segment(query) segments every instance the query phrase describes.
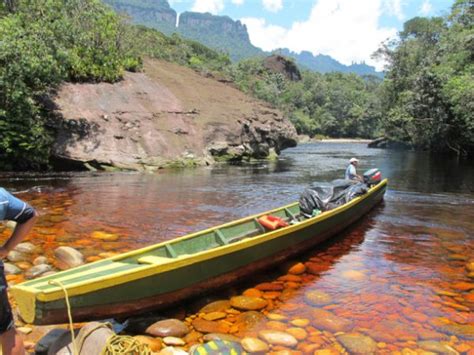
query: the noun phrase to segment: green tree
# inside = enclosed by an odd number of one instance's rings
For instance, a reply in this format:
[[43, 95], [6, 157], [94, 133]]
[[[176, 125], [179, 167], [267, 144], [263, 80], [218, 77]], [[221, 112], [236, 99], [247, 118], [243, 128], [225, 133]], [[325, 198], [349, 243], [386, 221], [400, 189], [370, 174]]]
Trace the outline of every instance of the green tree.
[[392, 140], [408, 144], [416, 148], [440, 151], [454, 151], [458, 154], [472, 153], [474, 146], [474, 121], [472, 113], [474, 108], [474, 70], [473, 65], [474, 53], [473, 6], [470, 0], [458, 0], [454, 4], [450, 15], [446, 18], [415, 18], [406, 22], [397, 40], [386, 44], [376, 53], [388, 60], [388, 69], [383, 86], [383, 110], [387, 113], [384, 122], [384, 134]]

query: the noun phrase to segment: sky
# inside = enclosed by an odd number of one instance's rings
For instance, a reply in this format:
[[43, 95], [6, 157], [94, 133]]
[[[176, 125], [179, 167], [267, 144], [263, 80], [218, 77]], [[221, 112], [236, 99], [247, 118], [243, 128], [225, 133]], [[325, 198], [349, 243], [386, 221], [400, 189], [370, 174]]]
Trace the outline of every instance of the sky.
[[382, 71], [383, 63], [370, 58], [383, 41], [396, 36], [397, 32], [401, 30], [405, 21], [417, 16], [431, 17], [446, 15], [449, 11], [455, 0], [168, 0], [172, 8], [181, 13], [185, 11], [208, 12], [217, 15], [225, 15], [246, 24], [252, 44], [267, 51], [279, 48], [287, 48], [298, 53], [304, 50], [312, 52], [314, 55], [321, 54], [329, 55], [345, 65], [364, 62]]

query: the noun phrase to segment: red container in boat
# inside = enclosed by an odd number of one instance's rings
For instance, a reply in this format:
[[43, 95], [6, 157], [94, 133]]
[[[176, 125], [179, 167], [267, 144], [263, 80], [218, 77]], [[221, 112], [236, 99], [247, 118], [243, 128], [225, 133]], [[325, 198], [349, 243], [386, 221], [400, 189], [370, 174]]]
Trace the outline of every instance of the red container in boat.
[[259, 218], [258, 217], [258, 221], [261, 225], [270, 230], [275, 230], [281, 227], [285, 227], [288, 226], [288, 223], [279, 217], [270, 215], [265, 215]]

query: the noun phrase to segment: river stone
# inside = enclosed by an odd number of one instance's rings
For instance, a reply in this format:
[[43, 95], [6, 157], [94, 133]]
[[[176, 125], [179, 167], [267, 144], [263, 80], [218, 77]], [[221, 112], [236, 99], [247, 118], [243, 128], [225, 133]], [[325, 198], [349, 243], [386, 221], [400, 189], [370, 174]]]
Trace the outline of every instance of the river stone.
[[304, 293], [304, 295], [306, 303], [307, 303], [314, 306], [321, 306], [329, 304], [333, 301], [330, 295], [324, 292], [316, 290], [310, 290]]
[[192, 325], [195, 329], [196, 330], [202, 333], [228, 333], [230, 328], [227, 324], [214, 321], [208, 321], [203, 319], [197, 318], [193, 320]]
[[165, 337], [169, 336], [172, 337], [182, 337], [189, 333], [189, 329], [187, 325], [183, 322], [177, 319], [167, 319], [165, 320], [161, 320], [152, 324], [146, 329], [145, 333], [157, 337]]
[[37, 265], [31, 268], [25, 273], [25, 277], [28, 279], [36, 278], [37, 277], [47, 272], [52, 271], [52, 269], [50, 265], [42, 264], [41, 265]]
[[236, 296], [231, 298], [230, 302], [231, 302], [232, 307], [242, 310], [259, 310], [264, 308], [267, 306], [268, 302], [264, 299], [256, 297], [240, 296]]
[[91, 235], [92, 238], [97, 239], [104, 241], [115, 241], [119, 239], [119, 236], [115, 234], [103, 232], [101, 231], [94, 231]]
[[263, 330], [259, 332], [259, 337], [268, 343], [274, 345], [279, 345], [289, 347], [291, 348], [296, 346], [299, 342], [292, 335], [282, 331], [270, 330]]
[[231, 307], [230, 302], [229, 300], [219, 300], [210, 303], [203, 307], [199, 310], [199, 313], [206, 313], [219, 312], [223, 312], [230, 308]]
[[29, 242], [22, 242], [24, 243], [19, 243], [13, 250], [17, 251], [21, 253], [30, 254], [34, 253], [39, 252], [40, 248]]
[[155, 338], [147, 336], [137, 335], [138, 336], [134, 336], [134, 339], [138, 340], [140, 343], [148, 345], [148, 346], [152, 352], [157, 352], [161, 350], [163, 346], [162, 342], [159, 338]]
[[474, 325], [466, 324], [442, 324], [434, 326], [440, 331], [446, 333], [450, 335], [454, 335], [460, 338], [468, 340], [474, 340]]
[[350, 354], [373, 354], [377, 349], [377, 343], [373, 339], [368, 336], [356, 333], [348, 333], [337, 336], [337, 340], [347, 349]]
[[310, 322], [310, 320], [309, 319], [301, 318], [296, 318], [298, 319], [293, 319], [290, 323], [295, 326], [298, 327], [306, 327]]
[[315, 309], [311, 311], [313, 316], [312, 323], [317, 329], [321, 329], [336, 333], [341, 331], [348, 332], [352, 327], [352, 322], [346, 319], [339, 317], [328, 311], [321, 309]]
[[448, 355], [459, 355], [459, 353], [449, 345], [440, 342], [434, 341], [419, 341], [417, 344], [419, 347], [425, 350], [439, 354]]
[[24, 261], [19, 261], [21, 262], [17, 262], [16, 265], [18, 267], [22, 270], [26, 270], [32, 267], [33, 266], [30, 262]]
[[184, 340], [178, 337], [167, 336], [162, 339], [164, 344], [168, 346], [183, 346], [186, 344]]
[[7, 259], [12, 262], [29, 261], [31, 257], [27, 254], [14, 250], [13, 250], [9, 252], [7, 256]]
[[267, 320], [266, 316], [259, 312], [253, 311], [249, 311], [241, 314], [236, 317], [236, 318], [235, 324], [243, 324], [248, 327], [252, 327]]
[[21, 269], [16, 266], [16, 265], [6, 262], [4, 264], [4, 271], [6, 275], [16, 275], [21, 273]]
[[184, 350], [179, 348], [176, 348], [169, 346], [161, 350], [158, 354], [161, 355], [188, 355], [188, 352]]
[[468, 256], [460, 254], [452, 254], [448, 255], [448, 260], [451, 261], [466, 261], [468, 258]]
[[251, 337], [246, 337], [241, 340], [241, 345], [243, 346], [244, 350], [250, 353], [267, 353], [269, 349], [268, 345], [260, 339]]
[[82, 254], [80, 252], [73, 248], [65, 246], [62, 246], [57, 248], [54, 252], [55, 256], [60, 262], [64, 263], [69, 267], [75, 267], [84, 264], [84, 258]]
[[203, 319], [212, 321], [215, 320], [226, 318], [227, 314], [228, 313], [222, 312], [210, 312], [212, 313], [207, 313], [202, 316]]
[[306, 267], [303, 263], [299, 262], [301, 263], [297, 263], [290, 267], [288, 271], [288, 274], [295, 275], [299, 275], [305, 272], [306, 271]]
[[344, 278], [351, 281], [361, 281], [365, 279], [366, 279], [367, 275], [362, 272], [355, 270], [347, 270], [343, 272], [342, 271], [341, 276]]
[[215, 340], [222, 340], [234, 342], [239, 342], [240, 340], [241, 339], [231, 334], [217, 333], [210, 333], [205, 335], [204, 334], [203, 339], [206, 343], [207, 342]]
[[44, 256], [38, 256], [38, 257], [34, 259], [33, 264], [34, 265], [48, 264], [48, 259]]

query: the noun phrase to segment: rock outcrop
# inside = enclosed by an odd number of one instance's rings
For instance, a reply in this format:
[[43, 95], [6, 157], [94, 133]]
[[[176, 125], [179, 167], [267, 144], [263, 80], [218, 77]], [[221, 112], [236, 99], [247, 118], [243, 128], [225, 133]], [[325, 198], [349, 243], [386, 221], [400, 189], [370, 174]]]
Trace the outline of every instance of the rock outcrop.
[[143, 73], [126, 73], [123, 81], [117, 83], [83, 84], [66, 84], [61, 87], [55, 100], [58, 116], [57, 138], [53, 148], [53, 153], [58, 163], [81, 167], [100, 168], [114, 167], [139, 170], [153, 170], [163, 167], [210, 164], [219, 160], [238, 160], [254, 158], [265, 158], [279, 153], [283, 149], [296, 145], [296, 131], [280, 112], [226, 84], [201, 76], [190, 69], [167, 62], [146, 59]]
[[285, 76], [289, 80], [294, 81], [298, 81], [302, 79], [301, 74], [298, 68], [294, 62], [280, 55], [272, 55], [265, 58], [263, 64], [266, 69], [270, 71], [275, 73], [279, 73]]

